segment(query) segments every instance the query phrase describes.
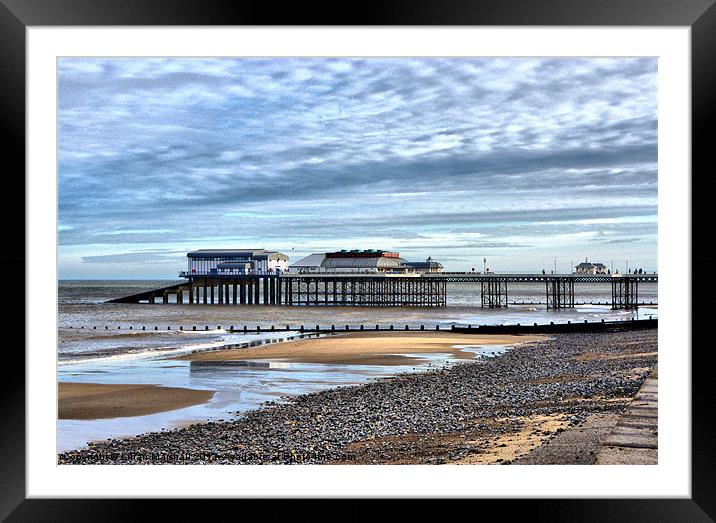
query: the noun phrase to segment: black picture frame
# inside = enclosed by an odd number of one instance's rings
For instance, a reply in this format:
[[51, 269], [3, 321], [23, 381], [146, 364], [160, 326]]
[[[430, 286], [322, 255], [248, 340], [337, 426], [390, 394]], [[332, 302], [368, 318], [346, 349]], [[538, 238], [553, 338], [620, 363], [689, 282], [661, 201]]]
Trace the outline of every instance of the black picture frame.
[[[272, 3], [251, 1], [153, 0], [0, 0], [0, 128], [6, 149], [4, 186], [5, 204], [0, 207], [5, 224], [14, 225], [21, 210], [7, 203], [8, 196], [22, 207], [25, 169], [25, 29], [31, 26], [142, 25], [466, 25], [687, 26], [691, 28], [692, 76], [692, 173], [692, 193], [693, 253], [684, 253], [685, 264], [690, 259], [695, 273], [713, 272], [716, 260], [697, 239], [710, 236], [706, 182], [710, 174], [705, 171], [712, 150], [708, 130], [713, 127], [716, 79], [716, 0], [545, 0], [459, 1], [396, 0], [357, 4], [350, 10], [338, 2], [328, 5], [317, 2], [286, 3], [279, 8]], [[511, 510], [529, 510], [532, 521], [560, 520], [713, 521], [716, 516], [715, 442], [709, 346], [696, 346], [697, 334], [708, 320], [706, 307], [697, 308], [695, 295], [692, 310], [693, 341], [692, 362], [692, 496], [688, 499], [496, 500], [482, 502], [502, 508], [508, 502]], [[141, 519], [157, 501], [56, 499], [50, 500], [25, 499], [25, 356], [9, 341], [5, 355], [8, 367], [2, 382], [3, 437], [0, 441], [0, 516], [10, 521], [103, 521]], [[0, 259], [4, 273], [25, 276], [24, 237], [16, 226], [13, 248], [3, 253]], [[175, 500], [160, 507], [168, 519], [179, 513], [185, 520], [196, 507], [185, 500]], [[7, 320], [13, 325], [25, 324], [24, 307], [17, 301]], [[715, 287], [711, 278], [699, 283], [699, 296], [710, 296]], [[668, 347], [672, 350], [690, 351], [692, 347]]]

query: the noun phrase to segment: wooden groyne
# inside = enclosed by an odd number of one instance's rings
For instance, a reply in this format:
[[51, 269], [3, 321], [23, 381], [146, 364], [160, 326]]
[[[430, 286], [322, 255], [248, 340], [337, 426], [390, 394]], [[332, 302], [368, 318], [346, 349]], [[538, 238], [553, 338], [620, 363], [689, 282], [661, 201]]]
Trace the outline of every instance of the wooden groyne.
[[90, 327], [80, 326], [69, 326], [69, 329], [161, 331], [199, 331], [222, 330], [232, 333], [241, 333], [292, 332], [326, 334], [345, 332], [424, 331], [446, 331], [467, 334], [540, 334], [582, 332], [618, 332], [658, 328], [658, 318], [640, 319], [632, 319], [612, 321], [555, 323], [543, 324], [481, 325], [453, 325], [449, 326], [433, 325], [394, 325], [366, 324], [356, 325], [293, 325], [287, 324], [264, 326], [233, 325], [227, 326], [194, 325], [188, 326], [138, 326], [94, 326]]
[[658, 328], [658, 319], [644, 319], [642, 320], [604, 321], [596, 322], [578, 322], [539, 324], [535, 323], [531, 325], [486, 325], [473, 327], [469, 326], [453, 326], [450, 331], [467, 334], [533, 334], [582, 333], [617, 332], [642, 330]]

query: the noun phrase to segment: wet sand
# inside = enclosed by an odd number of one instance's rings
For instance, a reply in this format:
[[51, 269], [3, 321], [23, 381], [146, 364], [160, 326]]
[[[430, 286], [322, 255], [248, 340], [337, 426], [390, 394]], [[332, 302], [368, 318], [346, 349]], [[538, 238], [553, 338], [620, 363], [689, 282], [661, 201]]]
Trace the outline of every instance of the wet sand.
[[[405, 373], [353, 387], [340, 387], [294, 397], [288, 402], [270, 403], [224, 422], [200, 423], [176, 430], [144, 434], [135, 438], [100, 442], [86, 449], [58, 454], [59, 464], [147, 464], [151, 463], [216, 464], [504, 464], [515, 463], [594, 464], [601, 441], [633, 399], [657, 363], [657, 330], [636, 332], [559, 334], [530, 345], [519, 345], [495, 358], [487, 358], [479, 364], [460, 364], [418, 373]], [[577, 359], [587, 354], [598, 357]]]
[[[282, 403], [268, 402], [263, 407], [222, 422], [198, 423], [181, 429], [146, 434], [133, 438], [100, 442], [82, 450], [60, 453], [59, 464], [166, 464], [439, 464], [443, 463], [496, 464], [521, 463], [594, 464], [601, 441], [643, 385], [657, 361], [657, 330], [639, 332], [559, 334], [530, 345], [519, 345], [495, 358], [487, 358], [477, 365], [454, 365], [418, 373], [405, 373], [353, 387], [341, 387], [300, 395]], [[576, 359], [584, 354], [599, 355], [585, 360]]]
[[425, 331], [419, 332], [399, 332], [394, 332], [338, 334], [320, 338], [283, 342], [264, 347], [242, 348], [198, 352], [180, 356], [175, 359], [198, 361], [226, 361], [268, 359], [299, 363], [315, 363], [361, 365], [403, 365], [422, 361], [418, 354], [433, 353], [447, 353], [458, 359], [474, 359], [475, 354], [455, 347], [461, 345], [475, 346], [484, 345], [508, 345], [542, 340], [544, 336], [516, 335], [471, 335]]
[[143, 384], [107, 384], [58, 382], [59, 394], [59, 419], [102, 419], [145, 415], [178, 409], [206, 402], [213, 397], [214, 391], [167, 387]]

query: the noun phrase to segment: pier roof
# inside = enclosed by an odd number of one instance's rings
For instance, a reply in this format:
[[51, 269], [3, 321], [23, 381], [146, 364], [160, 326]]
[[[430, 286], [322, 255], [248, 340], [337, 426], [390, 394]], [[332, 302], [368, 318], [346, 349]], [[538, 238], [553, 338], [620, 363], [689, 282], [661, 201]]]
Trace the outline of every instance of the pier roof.
[[356, 269], [375, 268], [386, 269], [384, 268], [395, 269], [400, 267], [405, 263], [404, 259], [397, 257], [382, 257], [378, 255], [373, 257], [346, 257], [342, 258], [336, 257], [326, 257], [321, 264], [322, 267], [327, 268]]
[[325, 258], [325, 254], [321, 253], [315, 253], [307, 256], [297, 261], [290, 266], [292, 267], [319, 267]]
[[201, 249], [187, 253], [187, 258], [199, 258], [234, 257], [260, 259], [276, 259], [287, 260], [290, 258], [286, 255], [277, 251], [271, 251], [263, 249]]
[[587, 260], [584, 261], [575, 266], [577, 268], [590, 268], [594, 267], [599, 268], [606, 268], [606, 267], [603, 263], [597, 262], [590, 262]]
[[407, 262], [404, 264], [410, 267], [423, 269], [426, 268], [443, 268], [442, 264], [438, 262], [430, 260], [431, 261], [425, 261]]

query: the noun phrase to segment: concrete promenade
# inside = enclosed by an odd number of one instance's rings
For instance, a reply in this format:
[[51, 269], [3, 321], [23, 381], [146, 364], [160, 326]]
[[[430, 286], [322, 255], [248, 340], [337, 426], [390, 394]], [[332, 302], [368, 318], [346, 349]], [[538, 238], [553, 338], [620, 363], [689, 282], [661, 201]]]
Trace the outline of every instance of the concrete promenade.
[[596, 464], [636, 464], [645, 465], [658, 463], [658, 366], [656, 366], [612, 431], [604, 441], [597, 455]]

